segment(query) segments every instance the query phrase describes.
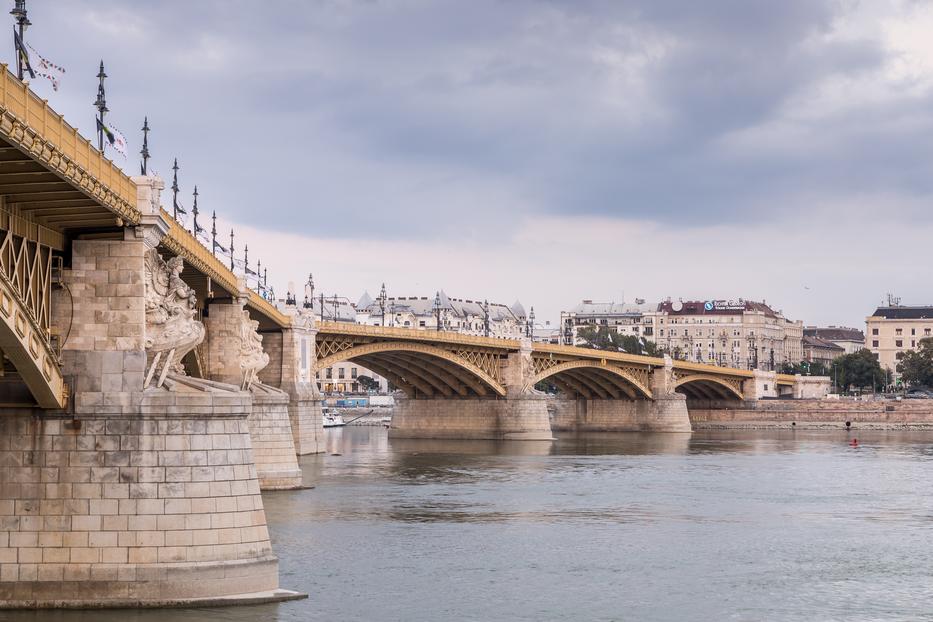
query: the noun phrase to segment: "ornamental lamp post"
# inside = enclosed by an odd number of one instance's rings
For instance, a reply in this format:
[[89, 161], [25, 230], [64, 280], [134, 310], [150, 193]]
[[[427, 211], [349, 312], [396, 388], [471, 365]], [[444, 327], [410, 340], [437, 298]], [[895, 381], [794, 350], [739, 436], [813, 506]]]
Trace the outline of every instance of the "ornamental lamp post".
[[304, 308], [308, 309], [313, 307], [313, 303], [314, 291], [313, 274], [309, 273], [309, 278], [305, 285]]
[[107, 77], [104, 68], [104, 64], [101, 59], [99, 71], [97, 75], [99, 79], [99, 85], [97, 98], [93, 105], [97, 108], [99, 114], [98, 121], [98, 136], [99, 152], [104, 153], [104, 121], [105, 113], [109, 111], [106, 105], [105, 89], [104, 82]]
[[387, 297], [385, 284], [383, 281], [381, 288], [379, 296], [379, 302], [381, 313], [381, 326], [385, 327], [385, 316]]
[[484, 316], [484, 336], [489, 338], [490, 330], [490, 322], [489, 305], [488, 300], [484, 300], [483, 308]]
[[150, 130], [148, 123], [148, 119], [147, 115], [144, 119], [144, 123], [142, 130], [144, 136], [142, 148], [140, 153], [142, 158], [141, 163], [141, 175], [146, 177], [148, 168], [148, 161], [150, 158], [150, 153], [148, 147], [148, 134]]
[[[15, 7], [9, 12], [13, 16], [16, 24], [19, 39], [25, 46], [24, 33], [26, 28], [32, 24], [28, 19], [25, 4], [25, 0], [15, 0]], [[17, 49], [17, 76], [20, 81], [24, 81], [24, 73], [23, 56]]]
[[434, 301], [433, 309], [435, 314], [436, 320], [436, 331], [440, 332], [441, 328], [441, 302], [440, 298], [439, 291], [437, 291]]

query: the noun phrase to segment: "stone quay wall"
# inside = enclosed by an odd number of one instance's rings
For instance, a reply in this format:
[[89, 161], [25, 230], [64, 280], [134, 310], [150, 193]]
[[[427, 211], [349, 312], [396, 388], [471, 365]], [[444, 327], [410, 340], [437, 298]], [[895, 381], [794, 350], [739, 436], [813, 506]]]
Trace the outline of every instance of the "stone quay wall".
[[826, 399], [794, 399], [786, 400], [731, 401], [727, 400], [689, 400], [688, 407], [691, 422], [695, 428], [734, 426], [739, 427], [769, 425], [789, 426], [792, 422], [798, 425], [833, 425], [844, 426], [845, 422], [870, 424], [874, 427], [900, 428], [905, 427], [933, 427], [933, 400], [912, 399], [908, 400], [876, 400], [866, 401]]

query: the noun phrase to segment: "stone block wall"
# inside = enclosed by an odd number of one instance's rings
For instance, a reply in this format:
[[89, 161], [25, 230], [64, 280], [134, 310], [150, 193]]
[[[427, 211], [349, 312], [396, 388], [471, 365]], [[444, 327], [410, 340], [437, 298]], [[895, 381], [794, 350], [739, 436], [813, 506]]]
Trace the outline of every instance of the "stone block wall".
[[914, 425], [933, 425], [933, 400], [893, 400], [859, 401], [847, 399], [780, 399], [776, 400], [740, 401], [716, 400], [689, 400], [688, 405], [691, 421], [695, 426], [699, 425], [772, 423], [779, 424], [835, 424], [841, 426], [847, 421], [883, 426], [898, 427]]
[[552, 428], [557, 431], [634, 432], [691, 432], [686, 402], [682, 395], [676, 393], [662, 399], [652, 400], [611, 400], [599, 399], [589, 400], [583, 399], [577, 400], [553, 399], [549, 405], [552, 416]]
[[86, 416], [77, 421], [5, 413], [0, 419], [0, 599], [6, 607], [36, 601], [41, 607], [63, 602], [106, 605], [148, 603], [275, 590], [278, 586], [277, 562], [271, 550], [246, 421], [247, 403], [239, 393], [227, 399], [207, 394], [186, 396], [160, 391], [146, 399], [136, 417]]
[[403, 438], [509, 440], [551, 440], [552, 438], [545, 399], [540, 396], [529, 396], [521, 398], [497, 399], [418, 399], [396, 398], [396, 404], [389, 433], [390, 437]]
[[[323, 401], [312, 376], [315, 333], [313, 329], [303, 324], [303, 318], [296, 310], [285, 309], [292, 318], [294, 328], [280, 331], [263, 333], [263, 348], [270, 358], [270, 364], [258, 374], [263, 384], [279, 388], [289, 396], [288, 411], [296, 454], [303, 455], [325, 451], [322, 411]], [[302, 347], [307, 347], [306, 366], [302, 368]]]
[[249, 432], [252, 440], [253, 451], [260, 487], [264, 490], [294, 489], [302, 485], [302, 474], [298, 465], [288, 410], [289, 397], [286, 393], [260, 385], [252, 387], [252, 409], [248, 419]]
[[64, 288], [53, 290], [53, 323], [62, 338], [62, 371], [71, 386], [76, 413], [132, 413], [143, 385], [146, 368], [145, 339], [145, 293], [143, 255], [145, 249], [143, 241], [134, 237], [129, 231], [125, 240], [75, 240], [73, 244], [71, 269], [63, 271]]

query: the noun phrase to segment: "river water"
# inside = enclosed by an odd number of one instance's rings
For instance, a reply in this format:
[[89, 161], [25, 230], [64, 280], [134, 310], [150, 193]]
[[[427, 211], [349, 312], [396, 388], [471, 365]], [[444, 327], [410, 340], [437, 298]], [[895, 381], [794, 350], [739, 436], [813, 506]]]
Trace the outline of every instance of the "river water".
[[[390, 441], [382, 427], [328, 430], [328, 453], [301, 459], [308, 490], [263, 495], [275, 552], [281, 557], [281, 586], [309, 593], [310, 599], [276, 605], [222, 609], [125, 612], [49, 612], [6, 614], [10, 619], [60, 622], [272, 620], [382, 621], [491, 620], [846, 620], [932, 620], [933, 609], [933, 433], [783, 431], [563, 435], [555, 443]], [[859, 447], [849, 446], [852, 435], [859, 435]]]

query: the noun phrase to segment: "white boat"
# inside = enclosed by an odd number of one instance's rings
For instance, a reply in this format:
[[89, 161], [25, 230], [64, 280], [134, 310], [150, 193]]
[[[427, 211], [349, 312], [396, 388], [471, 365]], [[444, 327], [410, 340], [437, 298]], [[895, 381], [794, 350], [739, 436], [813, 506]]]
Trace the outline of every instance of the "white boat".
[[324, 409], [323, 414], [323, 428], [342, 427], [346, 425], [341, 414]]

